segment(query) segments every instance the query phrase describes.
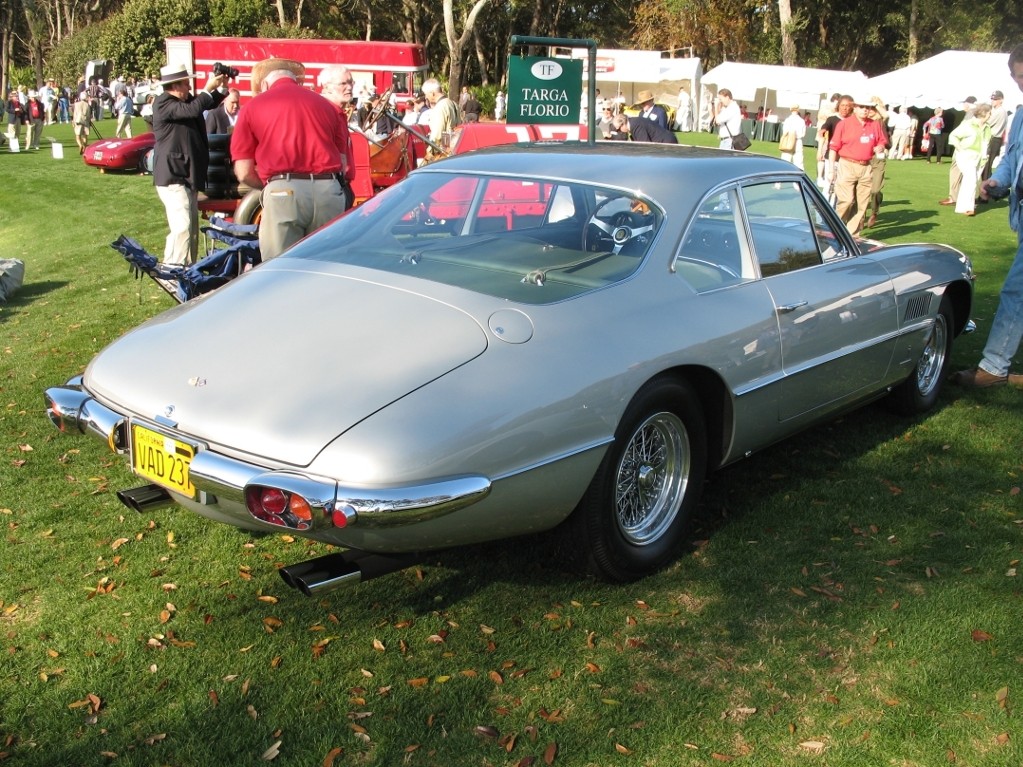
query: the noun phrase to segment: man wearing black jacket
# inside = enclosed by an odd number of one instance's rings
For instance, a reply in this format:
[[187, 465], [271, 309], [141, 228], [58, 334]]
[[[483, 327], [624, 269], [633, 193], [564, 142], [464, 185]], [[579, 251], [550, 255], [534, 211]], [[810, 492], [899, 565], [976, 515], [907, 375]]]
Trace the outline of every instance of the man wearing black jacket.
[[164, 90], [153, 103], [153, 129], [156, 139], [154, 158], [154, 185], [165, 208], [170, 232], [166, 239], [163, 262], [168, 265], [182, 265], [195, 262], [198, 251], [198, 195], [206, 186], [209, 156], [209, 149], [203, 113], [216, 108], [227, 95], [224, 85], [227, 75], [215, 75], [209, 79], [204, 90], [195, 95], [191, 94], [191, 82], [194, 78], [184, 66], [172, 64], [161, 68], [159, 83]]
[[207, 112], [205, 120], [207, 134], [230, 134], [233, 130], [239, 111], [240, 91], [236, 88], [230, 88], [227, 96], [218, 108]]

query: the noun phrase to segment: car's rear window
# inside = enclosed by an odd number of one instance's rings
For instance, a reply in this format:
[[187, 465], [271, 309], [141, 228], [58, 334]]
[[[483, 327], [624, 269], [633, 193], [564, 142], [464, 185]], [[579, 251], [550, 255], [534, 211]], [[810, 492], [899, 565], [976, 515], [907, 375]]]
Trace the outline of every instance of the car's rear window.
[[570, 182], [496, 176], [419, 173], [374, 198], [287, 253], [286, 257], [346, 263], [418, 277], [524, 303], [541, 304], [568, 298], [621, 281], [636, 271], [657, 234], [664, 217], [653, 204], [623, 191]]

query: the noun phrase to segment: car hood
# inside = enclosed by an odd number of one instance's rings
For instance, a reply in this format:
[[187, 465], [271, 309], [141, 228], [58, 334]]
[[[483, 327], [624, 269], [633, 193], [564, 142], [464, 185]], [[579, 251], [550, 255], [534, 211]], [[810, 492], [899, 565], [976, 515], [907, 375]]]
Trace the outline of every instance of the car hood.
[[387, 405], [483, 353], [488, 339], [479, 324], [467, 313], [430, 297], [342, 274], [336, 266], [302, 262], [290, 267], [273, 261], [241, 277], [214, 294], [170, 310], [127, 334], [95, 357], [85, 374], [86, 389], [116, 409], [148, 419], [166, 419], [182, 432], [205, 442], [296, 466], [306, 466], [331, 440]]

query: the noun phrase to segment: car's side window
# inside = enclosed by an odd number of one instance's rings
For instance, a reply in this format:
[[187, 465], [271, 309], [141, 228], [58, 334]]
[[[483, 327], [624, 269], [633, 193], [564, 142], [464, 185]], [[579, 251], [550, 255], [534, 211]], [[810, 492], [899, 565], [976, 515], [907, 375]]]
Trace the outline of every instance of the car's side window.
[[817, 200], [812, 196], [805, 194], [806, 199], [814, 232], [821, 255], [825, 262], [848, 256], [849, 254]]
[[765, 277], [818, 265], [823, 262], [816, 235], [816, 227], [812, 226], [800, 183], [795, 181], [775, 181], [753, 184], [743, 187], [742, 196], [752, 238], [754, 252], [762, 274]]
[[739, 210], [737, 191], [732, 189], [711, 196], [703, 202], [687, 229], [673, 266], [674, 270], [696, 291], [703, 292], [754, 279], [755, 273]]

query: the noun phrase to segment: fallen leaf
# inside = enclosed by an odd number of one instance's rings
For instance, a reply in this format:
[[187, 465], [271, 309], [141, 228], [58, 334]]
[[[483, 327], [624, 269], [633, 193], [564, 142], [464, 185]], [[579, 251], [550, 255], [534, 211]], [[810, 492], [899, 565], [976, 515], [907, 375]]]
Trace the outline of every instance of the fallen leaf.
[[480, 737], [491, 738], [497, 739], [500, 735], [500, 733], [496, 728], [492, 726], [479, 725], [474, 728], [474, 734]]
[[976, 642], [982, 642], [991, 640], [993, 637], [988, 633], [978, 629], [974, 629], [971, 633], [971, 638]]
[[422, 677], [418, 678], [408, 679], [408, 684], [413, 687], [421, 687], [426, 686], [429, 682], [429, 677]]
[[995, 698], [1000, 708], [1005, 709], [1008, 703], [1008, 687], [1003, 687], [996, 692]]
[[344, 753], [343, 749], [340, 747], [335, 747], [328, 752], [323, 761], [322, 767], [333, 767], [334, 762], [337, 757]]
[[799, 743], [799, 747], [816, 754], [824, 753], [825, 745], [823, 742], [814, 740], [810, 740]]
[[498, 685], [501, 685], [505, 682], [501, 674], [494, 669], [487, 674], [491, 681]]
[[736, 757], [729, 755], [725, 754], [716, 752], [711, 753], [711, 758], [717, 761], [728, 762], [733, 761]]
[[261, 595], [256, 598], [260, 601], [265, 602], [271, 604], [278, 604], [278, 598], [270, 595]]
[[378, 639], [374, 639], [372, 643], [372, 648], [379, 652], [384, 652], [386, 648], [383, 642]]
[[545, 749], [543, 757], [544, 763], [549, 766], [554, 764], [558, 751], [558, 746], [556, 742], [552, 742]]
[[615, 750], [620, 753], [627, 755], [633, 752], [625, 746], [621, 744], [616, 742], [615, 745]]
[[282, 741], [278, 740], [262, 754], [261, 758], [266, 761], [274, 760], [280, 753], [280, 746], [282, 745]]
[[126, 543], [131, 539], [122, 537], [115, 540], [111, 545], [111, 550], [116, 550]]
[[1009, 742], [1010, 738], [1009, 734], [1007, 732], [1003, 732], [996, 736], [995, 740], [998, 745], [1004, 745]]

